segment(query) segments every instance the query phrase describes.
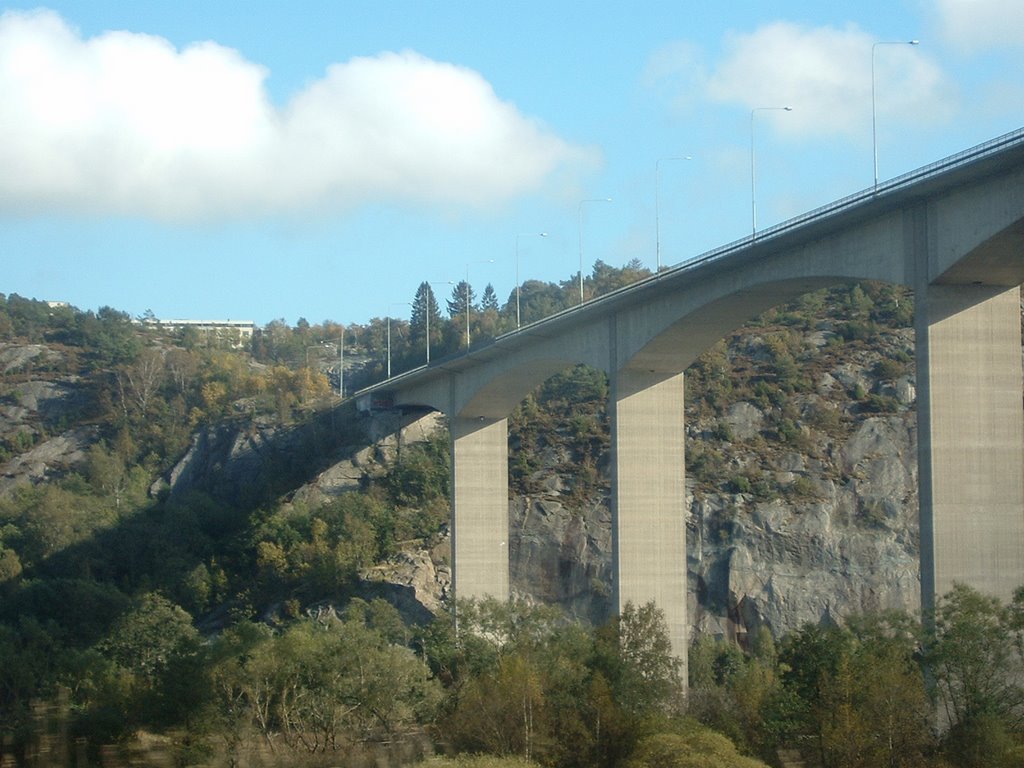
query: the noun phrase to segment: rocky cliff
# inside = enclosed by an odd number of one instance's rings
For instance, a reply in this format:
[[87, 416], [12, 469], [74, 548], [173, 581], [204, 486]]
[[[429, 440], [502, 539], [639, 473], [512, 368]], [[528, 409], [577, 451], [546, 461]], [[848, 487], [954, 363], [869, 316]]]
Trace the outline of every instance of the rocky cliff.
[[[912, 333], [907, 327], [874, 328], [866, 339], [823, 319], [802, 330], [775, 316], [734, 335], [689, 372], [686, 416], [689, 600], [694, 630], [738, 637], [764, 624], [780, 634], [805, 622], [834, 621], [852, 613], [889, 607], [913, 610], [919, 606], [915, 391], [912, 360]], [[582, 402], [564, 404], [563, 412], [544, 421], [549, 435], [527, 435], [537, 402], [529, 403], [511, 419], [510, 454], [514, 491], [510, 500], [511, 585], [518, 595], [561, 605], [575, 615], [599, 622], [609, 614], [611, 550], [607, 435], [579, 440], [581, 413], [607, 430], [602, 403]], [[362, 473], [378, 471], [376, 462], [388, 460], [388, 446], [425, 434], [437, 421], [433, 417], [409, 423], [353, 458], [335, 465], [298, 494], [306, 499], [359, 485]], [[412, 553], [393, 568], [376, 568], [372, 580], [392, 578], [412, 585], [424, 604], [438, 599], [451, 577], [434, 553]], [[592, 468], [597, 480], [580, 492], [580, 468]], [[521, 461], [520, 451], [532, 451], [531, 461]]]
[[[917, 609], [919, 601], [915, 391], [912, 360], [913, 334], [905, 324], [874, 325], [850, 328], [828, 315], [842, 316], [848, 306], [821, 307], [816, 320], [795, 322], [790, 310], [774, 312], [715, 347], [687, 373], [687, 550], [690, 614], [695, 630], [736, 637], [765, 624], [779, 634], [806, 622], [832, 621], [853, 613], [882, 608]], [[559, 603], [576, 613], [598, 621], [609, 611], [610, 521], [607, 493], [582, 502], [566, 499], [573, 485], [572, 467], [588, 464], [579, 453], [540, 469], [533, 493], [511, 499], [512, 582], [518, 593]], [[872, 299], [861, 294], [852, 298], [863, 305], [899, 300], [886, 293]], [[604, 472], [608, 457], [604, 448], [592, 463]]]

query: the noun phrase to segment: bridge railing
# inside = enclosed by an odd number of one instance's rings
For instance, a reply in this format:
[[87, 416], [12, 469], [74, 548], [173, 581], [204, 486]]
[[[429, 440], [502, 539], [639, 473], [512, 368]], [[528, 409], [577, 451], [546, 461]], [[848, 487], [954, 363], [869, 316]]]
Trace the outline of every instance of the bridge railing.
[[747, 246], [753, 241], [759, 241], [813, 221], [821, 219], [882, 195], [908, 187], [913, 184], [994, 154], [1016, 144], [1024, 143], [1024, 128], [1020, 128], [908, 172], [869, 188], [856, 192], [766, 228], [752, 235], [718, 247], [672, 266], [670, 270], [709, 261]]
[[[965, 166], [1017, 144], [1024, 144], [1024, 128], [1020, 128], [911, 171], [879, 184], [851, 194], [766, 228], [750, 235], [715, 248], [673, 265], [663, 271], [542, 319], [530, 325], [535, 327], [612, 299], [619, 295], [639, 289], [644, 285], [725, 257], [749, 247], [754, 243], [770, 239], [790, 230], [844, 211], [863, 203], [897, 191], [961, 166]], [[502, 338], [515, 335], [518, 330], [497, 337]], [[531, 326], [523, 326], [524, 331]]]

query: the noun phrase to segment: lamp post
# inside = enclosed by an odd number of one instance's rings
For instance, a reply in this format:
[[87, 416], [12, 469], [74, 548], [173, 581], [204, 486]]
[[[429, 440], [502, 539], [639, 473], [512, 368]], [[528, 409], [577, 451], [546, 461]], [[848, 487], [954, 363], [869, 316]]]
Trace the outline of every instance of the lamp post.
[[612, 198], [594, 198], [581, 200], [578, 205], [578, 229], [579, 251], [579, 285], [580, 305], [584, 302], [583, 252], [583, 230], [582, 213], [584, 204], [594, 202], [612, 202]]
[[387, 328], [387, 378], [390, 379], [392, 374], [391, 371], [391, 320], [390, 311], [393, 306], [402, 305], [410, 305], [410, 302], [395, 302], [388, 305]]
[[779, 106], [777, 107], [758, 107], [751, 110], [750, 119], [750, 146], [751, 168], [751, 193], [752, 215], [752, 236], [756, 236], [757, 227], [756, 212], [756, 170], [754, 121], [755, 113], [759, 111], [765, 111], [776, 110], [790, 112], [793, 108], [789, 106]]
[[469, 268], [471, 264], [475, 264], [494, 263], [494, 259], [482, 260], [466, 263], [465, 295], [466, 333], [466, 339], [467, 351], [470, 347], [470, 306], [471, 302], [470, 295]]
[[871, 53], [871, 90], [872, 112], [872, 133], [874, 176], [874, 188], [877, 189], [879, 179], [876, 122], [875, 76], [875, 50], [878, 45], [919, 45], [919, 40], [915, 39], [907, 41], [879, 41], [872, 44]]
[[520, 311], [520, 285], [519, 262], [519, 238], [523, 236], [534, 235], [541, 237], [547, 237], [547, 233], [541, 232], [539, 233], [520, 233], [516, 235], [515, 244], [515, 279], [516, 311], [517, 329], [521, 328]]
[[691, 160], [691, 156], [675, 156], [656, 159], [656, 198], [655, 202], [656, 224], [656, 273], [660, 271], [661, 267], [660, 244], [660, 163], [664, 160]]

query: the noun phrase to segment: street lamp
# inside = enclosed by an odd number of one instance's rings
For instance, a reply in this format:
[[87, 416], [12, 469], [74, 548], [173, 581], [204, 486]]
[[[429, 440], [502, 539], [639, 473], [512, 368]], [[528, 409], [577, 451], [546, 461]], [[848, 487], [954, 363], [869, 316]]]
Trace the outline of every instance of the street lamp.
[[520, 313], [520, 286], [519, 263], [519, 238], [523, 236], [534, 235], [541, 237], [547, 237], [547, 233], [541, 232], [539, 233], [520, 233], [516, 235], [515, 244], [515, 277], [516, 311], [517, 329], [521, 328]]
[[752, 214], [752, 235], [756, 236], [757, 227], [756, 212], [756, 172], [754, 128], [754, 117], [756, 112], [761, 111], [779, 110], [788, 112], [793, 110], [791, 106], [779, 106], [777, 107], [758, 107], [751, 110], [750, 123], [750, 146], [751, 168], [751, 192]]
[[387, 378], [390, 379], [392, 374], [391, 371], [391, 320], [390, 311], [393, 306], [402, 305], [411, 305], [410, 302], [396, 302], [388, 305], [387, 328]]
[[880, 45], [919, 45], [919, 40], [916, 39], [907, 41], [879, 41], [872, 44], [871, 53], [871, 89], [872, 111], [872, 135], [873, 151], [874, 173], [874, 188], [877, 189], [879, 179], [876, 122], [875, 78], [875, 48]]
[[656, 159], [656, 260], [656, 271], [660, 273], [661, 267], [660, 244], [660, 163], [664, 160], [691, 160], [692, 156], [676, 156]]
[[584, 204], [592, 202], [612, 202], [612, 198], [594, 198], [581, 200], [578, 205], [578, 228], [579, 250], [579, 283], [580, 305], [584, 302], [583, 252], [583, 232], [582, 213]]
[[467, 352], [470, 347], [470, 306], [471, 302], [470, 297], [469, 268], [471, 264], [495, 263], [493, 259], [470, 262], [466, 264], [466, 273], [465, 288], [466, 338]]

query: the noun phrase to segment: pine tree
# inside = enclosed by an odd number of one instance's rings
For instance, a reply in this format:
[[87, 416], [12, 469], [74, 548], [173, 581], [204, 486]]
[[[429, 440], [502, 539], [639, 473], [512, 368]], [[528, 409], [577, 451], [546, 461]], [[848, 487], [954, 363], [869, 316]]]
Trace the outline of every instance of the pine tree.
[[498, 311], [498, 301], [495, 290], [492, 284], [488, 283], [482, 296], [480, 308], [485, 312], [489, 310]]
[[413, 302], [410, 319], [410, 338], [415, 345], [419, 346], [425, 342], [428, 327], [432, 343], [439, 339], [441, 335], [441, 318], [438, 304], [433, 291], [429, 283], [425, 281], [419, 285]]
[[469, 283], [463, 280], [453, 287], [451, 298], [447, 302], [447, 308], [449, 317], [453, 319], [464, 318], [467, 312], [467, 307], [470, 312], [476, 311], [475, 298], [475, 293]]

